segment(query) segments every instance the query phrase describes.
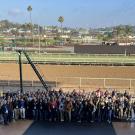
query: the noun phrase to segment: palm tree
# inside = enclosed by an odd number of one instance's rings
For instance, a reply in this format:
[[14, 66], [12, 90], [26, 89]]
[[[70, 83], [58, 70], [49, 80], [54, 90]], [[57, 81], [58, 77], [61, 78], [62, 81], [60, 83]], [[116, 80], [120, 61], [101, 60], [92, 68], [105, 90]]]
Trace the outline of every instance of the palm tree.
[[27, 9], [27, 10], [30, 14], [30, 21], [32, 25], [32, 18], [31, 13], [32, 15], [32, 8], [30, 4]]
[[61, 16], [58, 18], [58, 21], [61, 25], [61, 29], [64, 21], [64, 17], [62, 16]]
[[34, 39], [33, 34], [33, 30], [32, 17], [32, 10], [33, 10], [31, 5], [29, 5], [27, 9], [28, 13], [29, 11], [30, 17], [30, 24], [31, 30], [33, 41], [33, 47], [34, 45]]
[[63, 27], [64, 17], [62, 16], [61, 15], [58, 19], [58, 21], [61, 25], [61, 39], [62, 37], [63, 31]]

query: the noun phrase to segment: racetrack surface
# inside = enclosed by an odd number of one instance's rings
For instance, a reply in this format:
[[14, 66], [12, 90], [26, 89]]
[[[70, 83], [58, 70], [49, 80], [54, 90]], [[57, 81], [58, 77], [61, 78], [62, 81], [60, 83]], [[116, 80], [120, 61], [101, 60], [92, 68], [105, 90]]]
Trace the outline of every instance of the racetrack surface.
[[[57, 83], [59, 86], [60, 87], [70, 87], [68, 86], [79, 87], [80, 85], [80, 77], [81, 79], [82, 77], [81, 82], [82, 87], [83, 85], [89, 87], [94, 87], [99, 88], [97, 87], [102, 87], [104, 82], [103, 78], [112, 78], [112, 79], [110, 79], [106, 80], [106, 86], [111, 86], [111, 85], [115, 87], [129, 88], [130, 83], [129, 80], [113, 80], [114, 77], [115, 78], [128, 79], [135, 79], [135, 67], [133, 66], [118, 67], [118, 66], [113, 67], [109, 66], [97, 66], [69, 65], [45, 65], [41, 64], [43, 65], [36, 65], [37, 68], [40, 72], [44, 76], [47, 81], [57, 81]], [[19, 80], [19, 65], [17, 64], [11, 64], [3, 63], [1, 64], [0, 65], [0, 80]], [[34, 80], [38, 80], [34, 72], [29, 64], [24, 64], [23, 67], [23, 80], [28, 81]], [[135, 82], [134, 80], [132, 82], [131, 81], [133, 89], [135, 86]], [[95, 80], [91, 79], [86, 79], [88, 78], [100, 78]], [[101, 77], [101, 81], [100, 79]]]

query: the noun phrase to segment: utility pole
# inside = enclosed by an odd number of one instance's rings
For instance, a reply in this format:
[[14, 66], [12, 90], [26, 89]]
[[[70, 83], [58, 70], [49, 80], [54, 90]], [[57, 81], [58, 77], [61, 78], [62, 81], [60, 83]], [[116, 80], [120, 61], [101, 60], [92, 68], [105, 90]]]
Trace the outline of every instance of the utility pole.
[[21, 51], [20, 50], [18, 51], [19, 57], [19, 64], [20, 76], [20, 92], [23, 93], [23, 85], [22, 72], [22, 64], [21, 55]]
[[38, 24], [38, 31], [39, 43], [39, 56], [40, 54], [41, 47], [40, 34], [40, 26]]

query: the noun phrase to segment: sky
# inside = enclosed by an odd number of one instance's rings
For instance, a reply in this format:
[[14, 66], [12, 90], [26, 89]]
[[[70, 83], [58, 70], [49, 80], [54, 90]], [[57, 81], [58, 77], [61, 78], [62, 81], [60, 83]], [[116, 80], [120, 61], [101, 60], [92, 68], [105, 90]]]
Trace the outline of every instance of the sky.
[[31, 5], [33, 9], [32, 14], [32, 19], [33, 23], [38, 23], [38, 24], [47, 26], [50, 25], [59, 25], [58, 21], [57, 21], [59, 16], [64, 16], [65, 20], [63, 25], [66, 27], [74, 27], [95, 28], [102, 27], [115, 26], [120, 24], [124, 24], [135, 25], [135, 0], [0, 0], [0, 20], [7, 19], [14, 22], [23, 23], [27, 22], [26, 23], [30, 21], [29, 16], [29, 12], [28, 14], [27, 9], [28, 5]]

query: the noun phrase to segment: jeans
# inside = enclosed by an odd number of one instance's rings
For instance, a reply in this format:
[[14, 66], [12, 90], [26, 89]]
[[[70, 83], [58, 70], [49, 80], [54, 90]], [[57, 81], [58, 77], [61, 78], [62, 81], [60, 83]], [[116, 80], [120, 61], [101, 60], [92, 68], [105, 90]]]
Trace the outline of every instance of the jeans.
[[43, 120], [43, 116], [44, 118], [43, 114], [44, 116], [43, 110], [39, 110], [39, 120]]
[[21, 119], [25, 119], [25, 108], [20, 108], [20, 115]]
[[33, 112], [33, 118], [34, 120], [38, 120], [38, 110], [33, 109], [35, 110], [31, 111]]
[[64, 121], [64, 111], [60, 110], [60, 120], [61, 122]]
[[8, 114], [6, 113], [3, 114], [4, 124], [7, 125], [8, 123]]
[[112, 109], [108, 110], [108, 121], [111, 122], [112, 120], [112, 110], [110, 110]]
[[19, 109], [15, 108], [14, 111], [14, 119], [17, 120], [19, 119]]

